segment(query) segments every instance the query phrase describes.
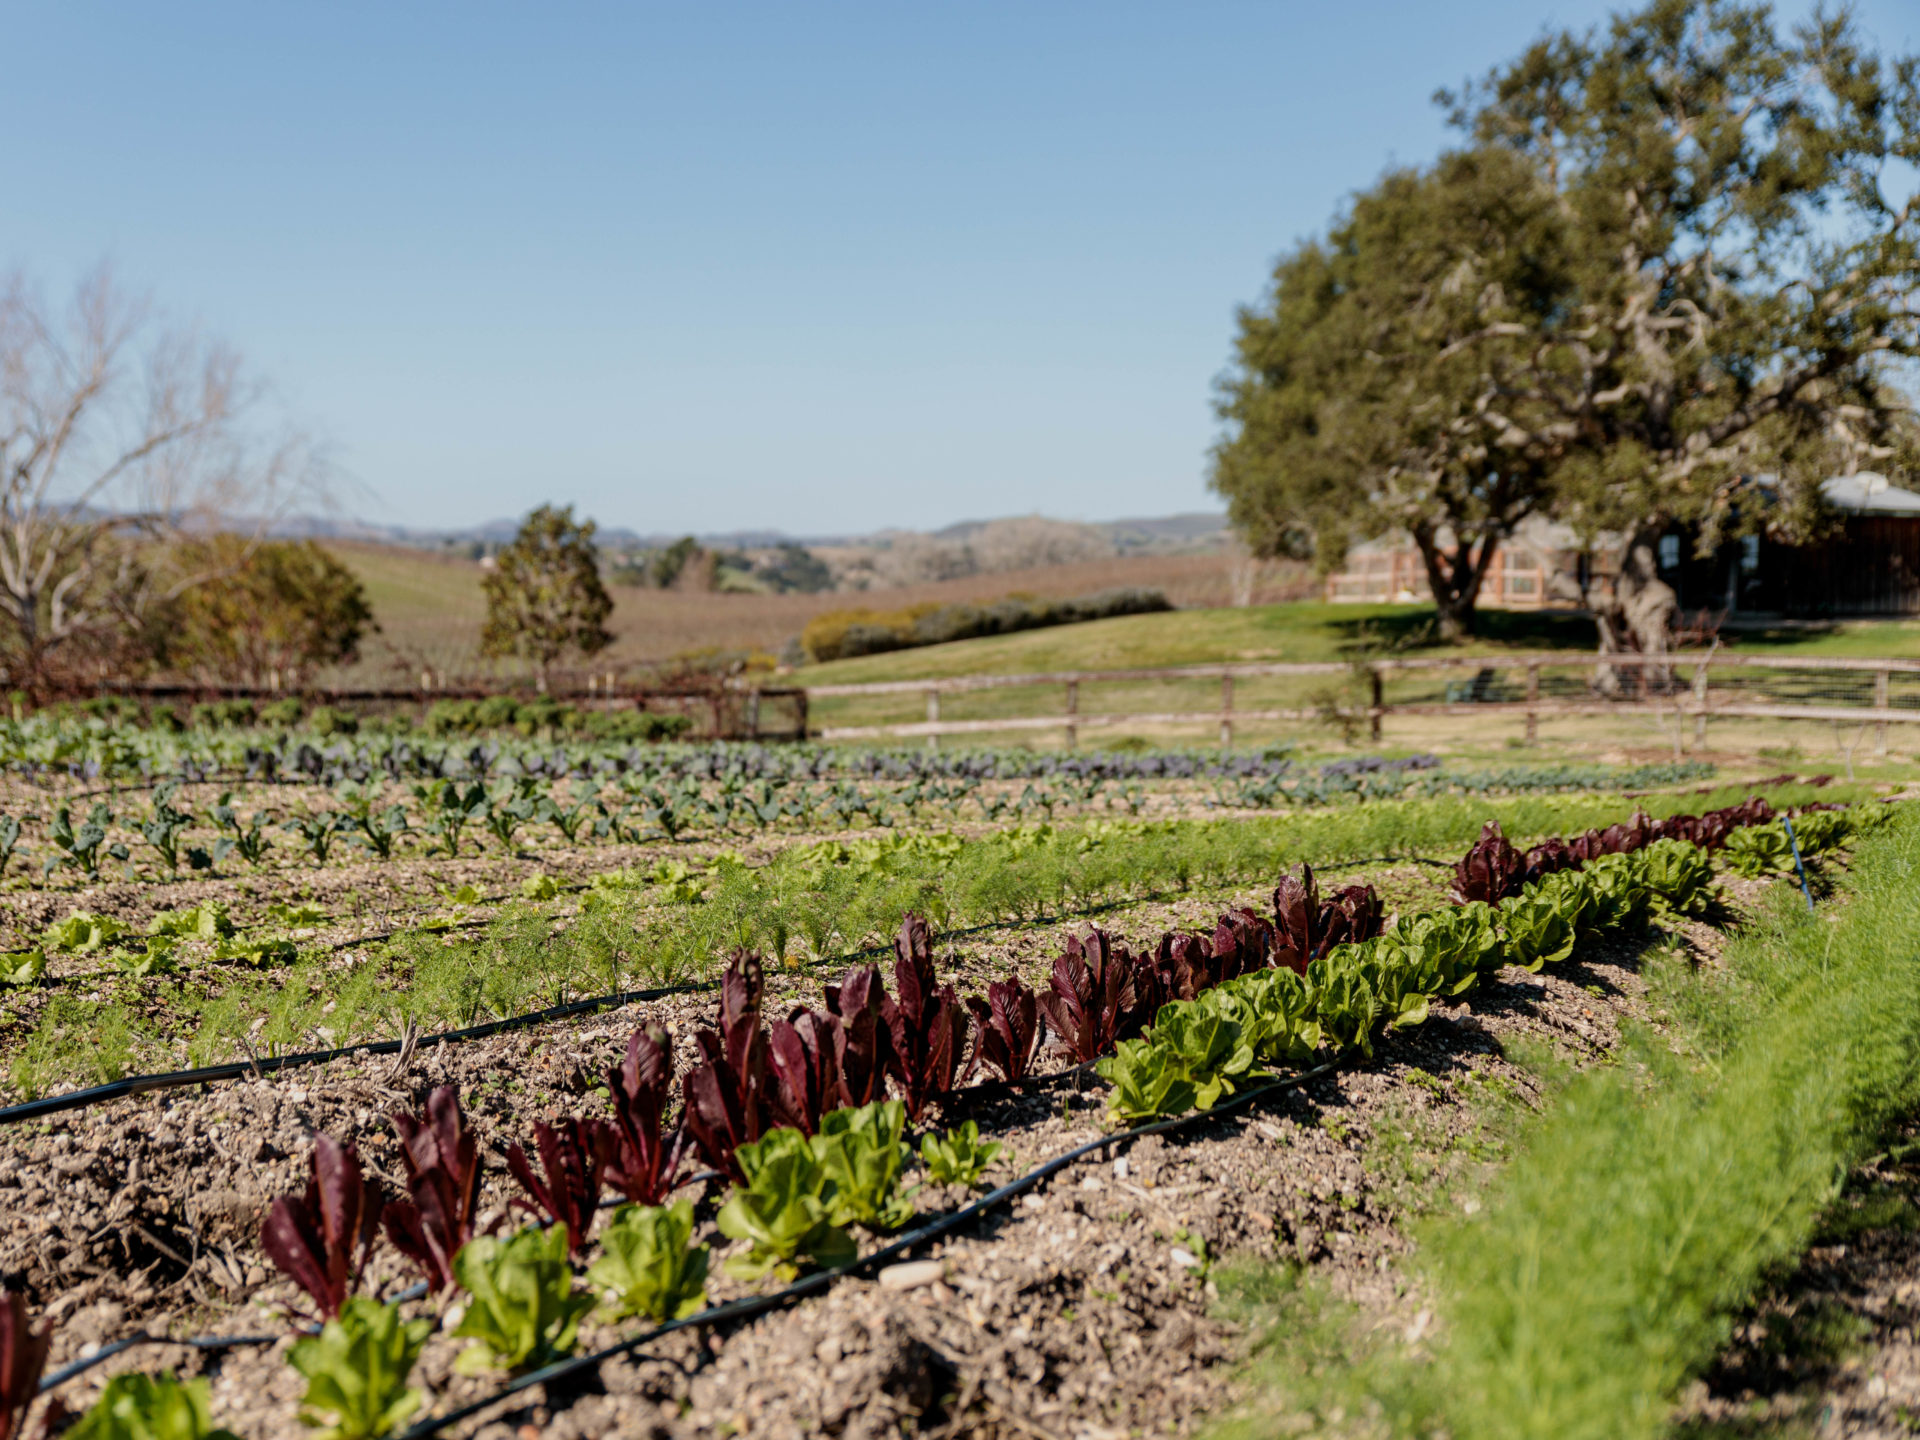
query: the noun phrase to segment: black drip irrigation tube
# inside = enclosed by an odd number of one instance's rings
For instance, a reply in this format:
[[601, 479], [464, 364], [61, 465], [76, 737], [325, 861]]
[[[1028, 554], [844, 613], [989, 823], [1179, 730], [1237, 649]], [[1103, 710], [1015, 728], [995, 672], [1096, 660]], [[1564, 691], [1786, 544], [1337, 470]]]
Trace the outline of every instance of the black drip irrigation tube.
[[[1262, 1097], [1305, 1085], [1336, 1071], [1351, 1055], [1351, 1051], [1298, 1074], [1247, 1090], [1213, 1107], [1098, 1137], [1047, 1162], [951, 1214], [940, 1217], [848, 1265], [810, 1275], [770, 1295], [744, 1297], [665, 1324], [592, 1354], [570, 1358], [514, 1379], [489, 1396], [417, 1423], [397, 1440], [422, 1440], [533, 1386], [568, 1378], [686, 1328], [728, 1324], [760, 1316], [831, 1288], [837, 1280], [866, 1274], [958, 1229], [985, 1212], [1025, 1193], [1091, 1153], [1122, 1143], [1179, 1129], [1245, 1106]], [[35, 1394], [43, 1394], [132, 1347], [144, 1344], [189, 1346], [208, 1352], [276, 1343], [282, 1336], [206, 1336], [175, 1339], [139, 1332], [111, 1343], [41, 1380]], [[603, 1004], [653, 998], [714, 988], [707, 982], [584, 1002], [414, 1041], [416, 1046], [490, 1034]], [[384, 1042], [311, 1056], [290, 1056], [264, 1062], [141, 1079], [190, 1084], [192, 1075], [210, 1079], [239, 1078], [249, 1072], [359, 1053], [397, 1053], [405, 1042]], [[138, 1079], [33, 1104], [64, 1108], [137, 1092]], [[1094, 1062], [1021, 1082], [1045, 1088], [1083, 1074]], [[1790, 819], [1783, 818], [1810, 909], [1813, 902]], [[392, 1304], [423, 1297], [429, 1287], [423, 1281], [394, 1295]], [[717, 1171], [691, 1175], [683, 1184], [721, 1178]], [[30, 1117], [16, 1114], [28, 1106], [0, 1112], [0, 1120]], [[1402, 858], [1438, 865], [1445, 863], [1412, 857], [1378, 857], [1381, 861]], [[155, 1082], [141, 1088], [162, 1088]]]
[[[135, 1331], [104, 1346], [89, 1356], [83, 1356], [41, 1380], [35, 1394], [44, 1394], [53, 1388], [89, 1371], [98, 1365], [103, 1365], [112, 1357], [138, 1346], [191, 1346], [196, 1350], [237, 1350], [243, 1346], [269, 1346], [284, 1337], [277, 1334], [197, 1334], [181, 1340], [162, 1334], [149, 1334], [145, 1331]], [[1095, 1064], [1090, 1060], [1084, 1064], [1054, 1071], [1045, 1075], [1032, 1075], [1011, 1085], [1005, 1081], [987, 1081], [969, 1089], [974, 1093], [1032, 1088], [1036, 1091], [1045, 1091], [1086, 1074]], [[689, 1175], [675, 1187], [677, 1191], [689, 1185], [702, 1185], [711, 1181], [723, 1181], [727, 1177], [717, 1169], [704, 1169], [693, 1175]], [[394, 1294], [389, 1304], [400, 1304], [406, 1300], [420, 1300], [429, 1289], [425, 1281], [420, 1281]], [[1294, 1085], [1330, 1069], [1339, 1062], [1330, 1062], [1320, 1068], [1284, 1083]], [[611, 1210], [626, 1203], [616, 1195], [599, 1201], [599, 1210]], [[1069, 1164], [1074, 1155], [1085, 1154], [1086, 1145], [1060, 1162], [1050, 1162], [1052, 1169], [1041, 1167], [1048, 1175], [1063, 1164]], [[854, 1261], [854, 1265], [833, 1271], [833, 1275], [844, 1275], [867, 1261]], [[978, 1201], [964, 1213], [973, 1213], [996, 1196], [987, 1196], [987, 1200]], [[300, 1330], [301, 1334], [319, 1334], [319, 1325], [308, 1325]], [[1214, 1112], [1200, 1112], [1200, 1114], [1218, 1114], [1230, 1106], [1215, 1106]], [[1003, 1187], [994, 1194], [1015, 1194], [1011, 1187]], [[1033, 1174], [1013, 1183], [1020, 1186], [1022, 1181], [1031, 1181]], [[496, 1154], [502, 1150], [496, 1141], [492, 1147]], [[1113, 1140], [1100, 1140], [1100, 1144], [1107, 1144]], [[1247, 1099], [1257, 1092], [1249, 1091]], [[1192, 1119], [1191, 1115], [1182, 1119]]]
[[[84, 1357], [41, 1379], [35, 1394], [44, 1394], [69, 1380], [94, 1368], [116, 1355], [140, 1345], [180, 1345], [208, 1352], [278, 1343], [282, 1335], [205, 1336], [174, 1338], [139, 1331], [103, 1346], [92, 1354]], [[397, 1303], [422, 1298], [429, 1292], [427, 1282], [420, 1282], [392, 1296], [391, 1303]], [[318, 1333], [319, 1325], [307, 1325], [300, 1333], [311, 1335]]]
[[[0, 1124], [14, 1123], [130, 1096], [166, 1089], [254, 1077], [358, 1055], [391, 1055], [400, 1053], [410, 1042], [404, 1039], [363, 1043], [329, 1050], [247, 1060], [189, 1070], [131, 1077], [102, 1085], [0, 1109]], [[412, 1038], [413, 1049], [482, 1038], [583, 1013], [713, 988], [711, 982], [699, 982], [597, 997], [451, 1031]]]
[[[145, 1093], [242, 1079], [359, 1056], [400, 1054], [409, 1042], [401, 1039], [367, 1042], [324, 1050], [250, 1059], [186, 1070], [140, 1075], [0, 1109], [0, 1127]], [[415, 1049], [485, 1038], [581, 1014], [685, 994], [703, 993], [718, 988], [715, 981], [697, 981], [645, 990], [613, 993], [467, 1027], [414, 1038]], [[1416, 856], [1384, 856], [1328, 863], [1322, 871], [1376, 863], [1417, 863], [1452, 869], [1450, 863]], [[332, 953], [379, 942], [407, 932], [395, 932], [341, 942], [325, 948]], [[945, 932], [946, 939], [994, 930], [1007, 922], [997, 921]], [[882, 952], [888, 947], [881, 945], [850, 952], [826, 964], [839, 963]], [[447, 930], [477, 928], [491, 921], [473, 920], [421, 933], [443, 933]], [[1099, 914], [1126, 902], [1115, 901], [1081, 912], [1082, 916]]]
[[510, 1381], [489, 1396], [419, 1422], [403, 1432], [397, 1440], [423, 1440], [532, 1386], [566, 1379], [641, 1348], [681, 1329], [727, 1324], [754, 1318], [831, 1288], [835, 1281], [871, 1272], [970, 1223], [974, 1218], [1032, 1189], [1088, 1155], [1114, 1145], [1184, 1127], [1246, 1105], [1258, 1098], [1306, 1084], [1334, 1071], [1342, 1062], [1338, 1058], [1295, 1076], [1243, 1092], [1212, 1108], [1102, 1136], [1064, 1153], [952, 1213], [934, 1220], [847, 1266], [815, 1273], [768, 1295], [745, 1297], [665, 1324], [597, 1352], [561, 1361]]

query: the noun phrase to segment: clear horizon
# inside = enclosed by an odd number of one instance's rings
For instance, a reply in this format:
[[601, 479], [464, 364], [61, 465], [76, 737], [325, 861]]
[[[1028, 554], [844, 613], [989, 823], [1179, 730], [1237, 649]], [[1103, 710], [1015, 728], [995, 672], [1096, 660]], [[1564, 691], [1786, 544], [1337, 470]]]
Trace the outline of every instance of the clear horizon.
[[[1440, 7], [1394, 1], [1370, 7], [1063, 5], [942, 10], [846, 5], [678, 11], [660, 8], [64, 6], [21, 11], [9, 33], [16, 114], [34, 117], [32, 137], [0, 158], [12, 219], [0, 257], [58, 294], [103, 258], [131, 288], [235, 345], [337, 457], [342, 512], [378, 524], [462, 530], [554, 500], [636, 532], [853, 534], [1029, 513], [1096, 521], [1221, 509], [1204, 482], [1213, 381], [1229, 361], [1235, 307], [1261, 297], [1275, 255], [1326, 226], [1343, 198], [1391, 166], [1427, 161], [1449, 138], [1430, 95], [1514, 55], [1544, 28], [1596, 23], [1615, 7], [1581, 0]], [[1920, 50], [1920, 15], [1893, 0], [1858, 5], [1861, 27], [1885, 54]]]

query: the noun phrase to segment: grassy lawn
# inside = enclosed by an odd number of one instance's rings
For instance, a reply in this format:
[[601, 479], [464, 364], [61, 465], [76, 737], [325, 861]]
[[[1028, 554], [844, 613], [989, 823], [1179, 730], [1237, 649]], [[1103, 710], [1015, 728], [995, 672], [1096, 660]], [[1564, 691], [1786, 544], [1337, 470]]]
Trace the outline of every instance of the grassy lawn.
[[[1415, 605], [1336, 605], [1319, 602], [1297, 602], [1263, 607], [1181, 610], [951, 643], [806, 667], [801, 678], [811, 685], [1075, 670], [1150, 668], [1226, 663], [1327, 661], [1341, 659], [1370, 635], [1377, 643], [1402, 645], [1409, 653], [1449, 653], [1432, 635], [1433, 608]], [[1825, 627], [1731, 632], [1723, 642], [1739, 650], [1829, 656], [1920, 656], [1920, 621], [1863, 619]], [[1451, 653], [1495, 655], [1516, 650], [1591, 650], [1595, 641], [1592, 621], [1572, 616], [1486, 611], [1479, 616], [1480, 635]]]
[[[1368, 635], [1417, 648], [1437, 648], [1437, 642], [1421, 639], [1433, 617], [1432, 607], [1405, 605], [1333, 605], [1320, 602], [1299, 602], [1261, 607], [1191, 610], [1127, 617], [958, 642], [807, 667], [802, 676], [808, 684], [935, 678], [980, 674], [1161, 667], [1227, 663], [1336, 661]], [[1493, 613], [1483, 616], [1483, 634], [1472, 643], [1471, 654], [1517, 649], [1586, 649], [1591, 643], [1592, 623], [1565, 617]]]

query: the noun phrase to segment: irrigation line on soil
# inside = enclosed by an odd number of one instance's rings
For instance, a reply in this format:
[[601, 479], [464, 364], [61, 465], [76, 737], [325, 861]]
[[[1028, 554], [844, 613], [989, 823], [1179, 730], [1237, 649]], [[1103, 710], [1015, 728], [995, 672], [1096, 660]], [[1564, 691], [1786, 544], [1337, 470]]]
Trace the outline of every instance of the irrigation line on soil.
[[[253, 1058], [217, 1066], [128, 1077], [99, 1086], [0, 1108], [0, 1126], [154, 1091], [238, 1079], [329, 1062], [356, 1054], [385, 1055], [401, 1053], [405, 1040], [387, 1040], [277, 1057]], [[618, 1008], [627, 1004], [716, 989], [718, 982], [706, 981], [593, 997], [478, 1025], [415, 1038], [415, 1049], [484, 1038], [604, 1008]], [[1416, 863], [1452, 870], [1450, 863], [1419, 856], [1382, 856], [1325, 864], [1322, 871], [1368, 864]], [[374, 943], [409, 932], [397, 931], [338, 943], [325, 949], [330, 953]], [[1017, 922], [996, 921], [946, 932], [946, 938], [976, 934]], [[885, 951], [884, 944], [846, 953], [825, 965]], [[1097, 915], [1128, 902], [1113, 901], [1078, 912], [1080, 916]], [[447, 929], [469, 929], [488, 924], [490, 920], [461, 921]]]
[[[140, 1331], [105, 1345], [93, 1353], [71, 1363], [40, 1381], [35, 1394], [44, 1394], [126, 1350], [142, 1344], [186, 1346], [208, 1352], [258, 1345], [272, 1345], [285, 1336], [279, 1335], [242, 1336], [203, 1336], [180, 1338], [153, 1335]], [[392, 1304], [422, 1298], [428, 1293], [428, 1284], [423, 1281], [394, 1294]], [[318, 1334], [319, 1325], [304, 1326], [302, 1334]]]
[[[42, 1394], [139, 1344], [182, 1345], [209, 1351], [275, 1343], [281, 1336], [206, 1336], [183, 1338], [156, 1336], [142, 1330], [117, 1340], [41, 1379], [35, 1394]], [[974, 1094], [998, 1088], [1048, 1088], [1083, 1075], [1096, 1063], [1091, 1061], [1044, 1075], [1031, 1077], [1013, 1084], [990, 1081], [968, 1088]], [[688, 1176], [675, 1185], [673, 1189], [725, 1179], [723, 1172], [707, 1169]], [[422, 1280], [390, 1297], [395, 1304], [425, 1297], [429, 1284]], [[627, 1202], [617, 1196], [602, 1198], [596, 1209], [609, 1210]], [[318, 1325], [305, 1326], [306, 1334], [318, 1333]], [[504, 1148], [496, 1141], [490, 1148], [501, 1154]]]
[[[405, 1039], [367, 1042], [331, 1049], [231, 1062], [221, 1065], [127, 1077], [106, 1084], [0, 1108], [0, 1126], [161, 1090], [240, 1079], [330, 1062], [358, 1054], [383, 1055], [399, 1054]], [[701, 993], [717, 989], [717, 981], [701, 981], [640, 991], [617, 992], [414, 1039], [415, 1049], [484, 1038], [584, 1013], [683, 994]], [[1419, 857], [1382, 857], [1326, 864], [1324, 870], [1376, 863], [1417, 863], [1452, 869], [1450, 863]], [[325, 949], [330, 953], [376, 942], [409, 932], [398, 931], [341, 942]], [[887, 944], [866, 947], [808, 967], [813, 969], [886, 951]], [[989, 931], [1014, 922], [998, 921], [944, 932], [946, 939]], [[1128, 902], [1113, 901], [1078, 912], [1081, 917], [1103, 913]], [[447, 929], [469, 929], [492, 923], [486, 919], [460, 922]]]
[[[103, 1085], [0, 1109], [0, 1124], [13, 1123], [151, 1091], [246, 1078], [353, 1056], [399, 1054], [408, 1042], [404, 1039], [365, 1043], [323, 1051], [253, 1059], [197, 1069], [131, 1077]], [[713, 988], [711, 982], [699, 982], [597, 997], [451, 1031], [413, 1038], [412, 1045], [416, 1049], [490, 1036], [605, 1007], [610, 1008]]]
[[746, 1297], [670, 1322], [592, 1354], [560, 1361], [511, 1381], [491, 1395], [413, 1425], [398, 1440], [422, 1440], [532, 1386], [566, 1379], [687, 1327], [728, 1324], [764, 1314], [830, 1288], [837, 1280], [870, 1271], [960, 1228], [988, 1210], [1020, 1196], [1091, 1153], [1122, 1143], [1183, 1127], [1245, 1105], [1258, 1098], [1311, 1082], [1334, 1070], [1343, 1062], [1336, 1058], [1304, 1073], [1244, 1092], [1212, 1108], [1106, 1135], [1066, 1152], [949, 1215], [938, 1218], [849, 1265], [813, 1274], [769, 1295]]

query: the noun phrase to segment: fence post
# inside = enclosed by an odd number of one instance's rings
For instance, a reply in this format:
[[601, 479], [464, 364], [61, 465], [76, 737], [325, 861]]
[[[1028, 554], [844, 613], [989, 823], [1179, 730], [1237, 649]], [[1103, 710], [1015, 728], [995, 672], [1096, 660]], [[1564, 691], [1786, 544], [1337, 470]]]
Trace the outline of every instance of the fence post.
[[1525, 740], [1530, 743], [1537, 741], [1538, 717], [1536, 708], [1539, 696], [1539, 665], [1537, 661], [1527, 664], [1526, 697], [1528, 707], [1525, 717]]
[[1233, 725], [1232, 718], [1234, 687], [1232, 674], [1224, 671], [1221, 678], [1222, 688], [1220, 727], [1220, 743], [1223, 750], [1231, 749], [1233, 741]]
[[[1874, 708], [1884, 712], [1890, 708], [1890, 671], [1882, 669], [1875, 672], [1874, 683]], [[1876, 756], [1886, 757], [1888, 745], [1888, 722], [1883, 718], [1876, 724]]]
[[[928, 724], [937, 724], [940, 718], [940, 703], [938, 690], [930, 688], [926, 692], [926, 716]], [[927, 745], [928, 751], [937, 753], [939, 746], [938, 731], [928, 733]]]
[[1066, 684], [1066, 712], [1067, 719], [1065, 731], [1066, 748], [1071, 750], [1077, 747], [1078, 685], [1077, 681], [1069, 680]]

